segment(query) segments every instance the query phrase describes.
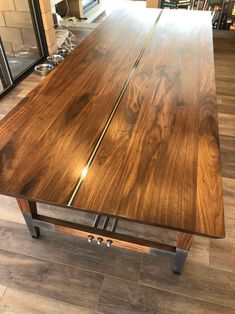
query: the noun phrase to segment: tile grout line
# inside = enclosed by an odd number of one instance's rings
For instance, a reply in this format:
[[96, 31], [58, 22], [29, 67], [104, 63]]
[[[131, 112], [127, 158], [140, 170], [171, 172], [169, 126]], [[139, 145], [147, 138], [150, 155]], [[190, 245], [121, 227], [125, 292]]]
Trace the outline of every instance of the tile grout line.
[[[18, 291], [18, 292], [27, 294], [35, 297], [39, 297], [47, 300], [56, 302], [70, 306], [72, 306], [76, 308], [81, 309], [92, 311], [96, 311], [91, 309], [83, 307], [76, 304], [65, 302], [67, 301], [62, 301], [58, 299], [34, 293], [33, 293], [30, 291], [23, 289], [16, 288], [12, 287], [9, 286], [8, 288], [7, 286], [4, 292], [4, 296], [6, 292], [6, 290], [11, 290]], [[0, 300], [1, 302], [1, 297]]]
[[[143, 283], [128, 279], [124, 279], [111, 275], [100, 273], [95, 271], [82, 268], [80, 268], [70, 265], [56, 262], [45, 259], [40, 258], [33, 256], [17, 253], [3, 249], [0, 249], [0, 250], [24, 256], [29, 257], [36, 259], [41, 260], [60, 265], [66, 266], [77, 269], [78, 270], [86, 271], [97, 274], [102, 275], [105, 279], [105, 277], [112, 278], [122, 281], [131, 282], [129, 283], [140, 285], [144, 287], [148, 287], [154, 289], [170, 293], [174, 295], [178, 295], [186, 298], [193, 299], [193, 300], [206, 302], [210, 304], [214, 304], [229, 308], [235, 309], [235, 306], [227, 306], [221, 303], [209, 301], [209, 300], [198, 298], [196, 298], [192, 296], [176, 292], [171, 290], [163, 289], [159, 287], [154, 286], [150, 284]], [[233, 274], [235, 273], [223, 270], [225, 272]]]
[[[229, 272], [227, 273], [235, 274], [235, 271], [229, 271], [225, 269], [216, 267], [216, 266], [209, 265], [209, 268], [214, 269], [220, 271]], [[234, 239], [232, 239], [233, 244], [234, 243]]]
[[140, 263], [140, 267], [138, 275], [137, 283], [139, 284], [140, 282], [140, 278], [142, 266], [143, 264], [144, 254], [142, 254]]
[[[62, 262], [54, 261], [47, 258], [35, 256], [30, 254], [22, 253], [5, 248], [0, 247], [0, 251], [5, 251], [13, 254], [17, 254], [23, 256], [29, 257], [40, 260], [45, 261], [56, 264], [66, 266], [80, 270], [87, 271], [98, 274], [111, 277], [118, 278], [119, 278], [114, 275], [111, 275], [100, 272], [87, 268], [79, 267]], [[138, 273], [137, 279], [135, 280], [128, 279], [124, 278], [120, 278], [121, 280], [127, 280], [127, 281], [140, 283], [139, 278], [140, 280], [140, 276], [141, 268], [142, 266], [145, 253], [134, 252], [135, 254], [139, 254], [141, 255], [140, 260], [140, 270]], [[201, 264], [206, 267], [218, 270], [222, 270], [219, 268], [211, 265], [210, 258], [210, 241], [209, 243], [209, 261], [208, 265], [206, 264]], [[225, 272], [232, 274], [234, 274], [235, 272], [230, 270], [222, 269]], [[158, 256], [157, 254], [151, 254], [149, 255]], [[196, 262], [193, 260], [189, 260], [194, 263]], [[130, 252], [130, 250], [126, 249], [127, 252]], [[232, 241], [234, 239], [228, 239]], [[117, 249], [121, 249], [119, 248], [117, 247]], [[159, 256], [161, 256], [160, 253]]]
[[147, 287], [158, 290], [166, 292], [180, 296], [190, 299], [192, 299], [198, 301], [206, 302], [206, 303], [218, 305], [227, 308], [235, 309], [235, 306], [228, 306], [221, 303], [211, 301], [199, 298], [196, 298], [192, 296], [187, 295], [170, 290], [159, 288], [161, 287], [152, 286], [154, 285], [142, 283], [141, 282], [137, 284], [139, 284], [145, 287]]
[[113, 275], [106, 274], [93, 270], [86, 268], [78, 267], [64, 263], [50, 260], [45, 258], [39, 257], [37, 257], [33, 255], [29, 255], [5, 249], [0, 248], [0, 252], [3, 251], [14, 254], [26, 257], [32, 258], [37, 260], [44, 261], [54, 264], [56, 264], [62, 266], [66, 266], [75, 269], [92, 273], [100, 275], [118, 279], [123, 280], [134, 283], [139, 283], [135, 280], [127, 279], [120, 278]]
[[0, 300], [0, 304], [1, 302], [1, 301], [3, 298], [5, 294], [7, 289], [8, 289], [8, 286], [5, 286], [5, 288], [2, 295], [1, 294]]
[[105, 278], [103, 275], [103, 279], [99, 294], [97, 299], [97, 303], [95, 307], [95, 312], [97, 312], [97, 310], [101, 296], [102, 291], [103, 289]]

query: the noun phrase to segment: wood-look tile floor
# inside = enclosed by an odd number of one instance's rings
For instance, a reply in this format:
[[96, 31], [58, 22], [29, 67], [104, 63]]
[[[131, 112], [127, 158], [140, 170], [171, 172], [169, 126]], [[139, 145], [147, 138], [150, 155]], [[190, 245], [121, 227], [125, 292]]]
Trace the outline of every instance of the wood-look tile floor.
[[[196, 236], [184, 272], [180, 277], [171, 273], [172, 259], [161, 256], [146, 255], [116, 248], [109, 249], [104, 246], [98, 247], [94, 242], [89, 246], [85, 240], [42, 230], [42, 235], [39, 240], [35, 240], [30, 237], [21, 215], [14, 199], [3, 196], [0, 199], [0, 314], [6, 314], [51, 313], [55, 314], [66, 313], [108, 313], [112, 314], [133, 313], [227, 313], [235, 313], [235, 53], [235, 41], [228, 39], [215, 39], [215, 59], [221, 145], [226, 227], [226, 238], [222, 240], [211, 240]], [[0, 101], [0, 113], [1, 117], [5, 116], [29, 91], [37, 85], [41, 78], [32, 74]], [[136, 224], [134, 228], [124, 221], [120, 226], [121, 231], [130, 234], [137, 234], [151, 239], [156, 238], [163, 241], [173, 242], [176, 232], [147, 227]], [[92, 216], [47, 205], [39, 205], [39, 212], [52, 215], [73, 221], [86, 222], [91, 220]]]

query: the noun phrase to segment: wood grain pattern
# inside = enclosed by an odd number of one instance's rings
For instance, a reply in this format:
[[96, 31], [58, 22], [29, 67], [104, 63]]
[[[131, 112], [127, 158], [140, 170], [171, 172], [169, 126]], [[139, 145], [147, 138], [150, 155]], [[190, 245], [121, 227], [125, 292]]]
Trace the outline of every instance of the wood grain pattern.
[[210, 233], [212, 229], [214, 234], [223, 237], [225, 236], [224, 223], [224, 214], [222, 188], [221, 168], [220, 157], [220, 149], [219, 138], [217, 105], [216, 101], [215, 80], [213, 53], [213, 47], [212, 36], [207, 36], [204, 32], [199, 39], [199, 44], [207, 47], [208, 51], [206, 54], [201, 48], [200, 52], [199, 77], [200, 75], [198, 112], [199, 120], [199, 127], [198, 132], [199, 136], [198, 141], [197, 179], [196, 218], [196, 223], [199, 233]]
[[219, 269], [235, 273], [235, 252], [234, 239], [227, 239], [227, 238], [220, 241], [217, 241], [213, 239], [211, 239], [210, 244], [210, 266]]
[[126, 80], [147, 36], [160, 11], [142, 13], [138, 11], [131, 12], [127, 10], [116, 11], [99, 27], [59, 66], [33, 91], [1, 121], [0, 130], [0, 170], [1, 174], [0, 185], [0, 193], [31, 198], [61, 204], [66, 204], [85, 163], [88, 158]]
[[[156, 289], [132, 282], [137, 281], [139, 269], [139, 261], [136, 255], [143, 256], [140, 254], [116, 248], [109, 249], [98, 247], [95, 242], [90, 247], [85, 240], [57, 233], [48, 232], [43, 229], [40, 241], [33, 241], [28, 235], [26, 227], [21, 224], [6, 223], [0, 220], [0, 247], [6, 250], [23, 254], [24, 256], [29, 255], [44, 259], [110, 275], [105, 278], [97, 311], [101, 313], [120, 314], [120, 311], [127, 313], [171, 313], [186, 313], [235, 314], [235, 309], [221, 306], [221, 301], [227, 306], [232, 302], [228, 300], [224, 301], [224, 296], [230, 295], [229, 299], [234, 300], [233, 280], [235, 281], [234, 275], [217, 267], [235, 270], [229, 255], [230, 246], [225, 243], [228, 238], [234, 243], [235, 237], [235, 180], [230, 178], [223, 178], [226, 227], [226, 240], [211, 240], [213, 239], [195, 236], [188, 258], [187, 263], [193, 258], [193, 264], [186, 265], [186, 270], [181, 278], [177, 277], [175, 281], [175, 287], [165, 285], [166, 278], [171, 274], [172, 263], [167, 259], [162, 259], [156, 256], [152, 258], [144, 257], [144, 261], [140, 280], [158, 288]], [[166, 241], [173, 244], [176, 232], [135, 223], [124, 220], [119, 224], [120, 232], [124, 231], [131, 235], [146, 237], [155, 240]], [[215, 42], [215, 56], [217, 60], [215, 69], [218, 74], [217, 65], [224, 62], [219, 51], [224, 51], [224, 55], [231, 56], [226, 68], [229, 83], [231, 73], [235, 79], [235, 68], [230, 66], [235, 62], [234, 50], [235, 44], [234, 39], [230, 44], [227, 38], [221, 42]], [[71, 209], [42, 204], [38, 204], [39, 213], [46, 215], [53, 215], [57, 218], [76, 221], [81, 223], [81, 213]], [[14, 199], [6, 196], [0, 196], [0, 203], [1, 218], [19, 222], [21, 215]], [[31, 298], [25, 296], [20, 299], [14, 294], [14, 301], [6, 290], [7, 299], [2, 303], [9, 306], [9, 310], [23, 309], [23, 314], [27, 313], [27, 309], [35, 308], [35, 304]], [[2, 108], [7, 109], [3, 103], [15, 105], [23, 95], [26, 89], [30, 88], [29, 77], [0, 101], [0, 115]], [[218, 108], [220, 112], [235, 114], [230, 105], [235, 104], [235, 89], [234, 97], [223, 95], [222, 100]], [[234, 134], [231, 129], [230, 135], [231, 141], [221, 136], [221, 149], [232, 153], [234, 147], [233, 142]], [[49, 306], [47, 298], [41, 298], [37, 293], [38, 308]], [[213, 244], [209, 250], [208, 245], [211, 241], [224, 248], [218, 251]], [[160, 274], [167, 264], [168, 270], [161, 277]], [[90, 213], [83, 213], [82, 217], [94, 216]], [[222, 160], [222, 170], [228, 166]], [[214, 298], [208, 302], [202, 300], [207, 300], [213, 294]], [[51, 284], [55, 292], [56, 290], [54, 280]], [[178, 295], [178, 285], [181, 292], [185, 295]], [[64, 290], [64, 284], [60, 286], [60, 290]], [[209, 255], [211, 255], [210, 264], [209, 268]], [[219, 259], [218, 253], [224, 259]], [[19, 264], [15, 266], [20, 271]], [[202, 260], [205, 266], [201, 267]], [[70, 281], [69, 275], [66, 282]], [[61, 309], [61, 314], [66, 312]], [[84, 218], [84, 223], [88, 220]], [[55, 309], [59, 309], [58, 305]]]
[[[223, 207], [221, 187], [217, 119], [214, 82], [212, 40], [210, 17], [208, 13], [179, 11], [169, 12], [165, 11], [162, 15], [133, 76], [90, 169], [73, 203], [73, 207], [93, 212], [100, 212], [166, 228], [214, 237], [224, 237]], [[159, 11], [146, 20], [142, 14], [118, 11], [90, 36], [82, 44], [68, 59], [6, 117], [0, 126], [0, 158], [0, 192], [17, 197], [61, 205], [66, 205], [105, 123], [132, 68], [133, 63], [143, 46]]]
[[61, 301], [90, 309], [95, 309], [97, 301], [101, 288], [104, 276], [100, 274], [79, 269], [67, 265], [63, 265], [31, 257], [0, 250], [0, 278], [2, 284], [14, 289], [19, 289], [31, 292], [36, 291], [39, 296], [54, 298]]
[[197, 313], [212, 314], [234, 314], [234, 309], [225, 306], [217, 305], [201, 300], [196, 300], [193, 295], [192, 298], [170, 292], [166, 290], [165, 291], [151, 287], [143, 286], [133, 282], [120, 280], [112, 278], [105, 278], [103, 287], [98, 305], [98, 312], [107, 314], [134, 313], [148, 314], [163, 313], [179, 314], [186, 313], [199, 314]]
[[184, 275], [176, 279], [174, 275], [171, 273], [172, 263], [169, 258], [161, 256], [155, 256], [148, 254], [149, 255], [144, 255], [139, 283], [157, 288], [181, 295], [192, 297], [196, 299], [202, 300], [226, 306], [235, 308], [235, 301], [234, 296], [235, 292], [235, 288], [232, 283], [235, 279], [235, 274], [200, 264], [189, 261], [185, 264], [184, 271]]
[[193, 237], [192, 235], [180, 232], [179, 232], [177, 236], [176, 247], [183, 250], [190, 250], [191, 244], [192, 246]]
[[36, 203], [34, 202], [27, 201], [23, 199], [17, 199], [17, 202], [20, 209], [23, 214], [29, 214], [33, 216], [35, 216], [37, 214], [37, 210]]
[[[135, 220], [146, 223], [214, 237], [224, 237], [223, 205], [221, 187], [219, 144], [213, 64], [212, 40], [210, 20], [208, 13], [173, 11], [164, 11], [136, 72], [126, 92], [95, 158], [73, 203], [74, 207], [82, 208]], [[188, 28], [184, 23], [187, 14]], [[197, 22], [200, 15], [200, 24]]]
[[62, 314], [66, 313], [75, 314], [95, 314], [95, 311], [88, 310], [75, 306], [68, 304], [46, 297], [42, 297], [35, 294], [29, 293], [15, 289], [8, 288], [5, 293], [4, 296], [0, 302], [0, 310], [1, 314], [27, 314], [25, 313], [32, 314], [41, 314], [45, 313]]

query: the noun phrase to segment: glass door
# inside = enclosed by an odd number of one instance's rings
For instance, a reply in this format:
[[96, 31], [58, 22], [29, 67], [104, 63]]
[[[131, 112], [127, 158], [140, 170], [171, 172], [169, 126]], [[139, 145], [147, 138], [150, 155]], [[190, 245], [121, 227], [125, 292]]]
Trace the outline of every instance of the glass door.
[[[0, 52], [1, 75], [0, 73], [1, 81], [6, 80], [1, 84], [0, 91], [1, 96], [1, 90], [6, 89], [9, 85], [17, 83], [25, 74], [32, 70], [35, 65], [41, 61], [46, 56], [45, 42], [45, 38], [42, 25], [38, 0], [23, 0], [25, 1], [12, 0], [8, 1], [4, 0], [0, 0], [0, 33], [2, 48], [2, 57]], [[1, 73], [5, 73], [8, 72], [8, 80], [5, 76]]]
[[3, 48], [2, 43], [0, 38], [0, 95], [12, 85], [12, 81], [10, 73], [7, 62], [6, 61], [6, 57]]

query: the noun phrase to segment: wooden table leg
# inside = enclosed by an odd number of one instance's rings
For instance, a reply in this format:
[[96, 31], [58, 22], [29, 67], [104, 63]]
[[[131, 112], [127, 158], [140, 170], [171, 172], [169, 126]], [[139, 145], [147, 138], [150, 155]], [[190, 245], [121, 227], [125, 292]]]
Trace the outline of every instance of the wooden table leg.
[[173, 268], [173, 272], [180, 275], [182, 271], [184, 265], [193, 240], [193, 236], [190, 234], [179, 232], [177, 236], [176, 247], [176, 253], [174, 266]]
[[37, 210], [36, 203], [31, 201], [28, 201], [24, 199], [17, 199], [17, 202], [21, 211], [23, 215], [29, 231], [32, 237], [35, 238], [39, 238], [40, 234], [40, 230], [39, 227], [34, 226], [33, 222], [33, 218], [36, 214], [37, 216]]

